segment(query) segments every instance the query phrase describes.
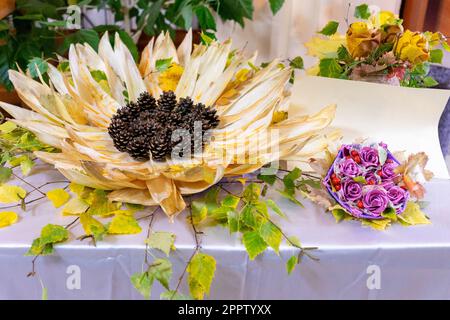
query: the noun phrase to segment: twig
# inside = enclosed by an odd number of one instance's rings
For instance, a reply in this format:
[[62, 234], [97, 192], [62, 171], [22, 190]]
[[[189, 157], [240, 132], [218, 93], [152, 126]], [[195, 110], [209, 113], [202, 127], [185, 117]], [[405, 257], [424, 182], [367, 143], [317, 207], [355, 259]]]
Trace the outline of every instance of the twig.
[[38, 188], [33, 185], [24, 179], [14, 173], [13, 172], [13, 176], [26, 184], [32, 188], [33, 188], [33, 190], [38, 192], [43, 195], [46, 196], [46, 194], [39, 189], [41, 188]]
[[194, 257], [199, 251], [201, 248], [201, 242], [198, 236], [204, 233], [197, 231], [193, 218], [191, 205], [190, 207], [189, 205], [190, 218], [195, 240], [195, 248], [186, 265], [180, 277], [179, 278], [177, 285], [172, 295], [170, 300], [172, 300], [175, 296], [177, 292], [178, 292], [181, 285], [181, 283], [184, 278], [188, 268], [191, 262]]
[[[43, 248], [37, 255], [36, 254], [32, 260], [32, 270], [27, 275], [27, 277], [31, 277], [36, 275], [36, 273], [35, 268], [37, 259], [41, 256], [43, 251], [46, 248]], [[68, 229], [76, 223], [79, 219], [79, 217], [78, 217], [75, 219], [70, 223], [64, 227], [66, 230]]]
[[307, 251], [316, 250], [319, 248], [317, 247], [307, 247], [305, 248], [301, 246], [299, 246], [292, 242], [290, 239], [284, 232], [281, 228], [270, 219], [268, 219], [269, 222], [279, 230], [281, 234], [286, 240], [290, 245], [296, 248], [300, 249], [299, 258], [300, 261], [301, 256], [305, 255], [309, 258], [314, 261], [319, 261], [321, 260], [317, 258], [308, 253]]
[[[157, 207], [152, 213], [150, 216], [151, 217], [148, 225], [147, 234], [147, 239], [150, 237], [151, 229], [154, 219], [156, 213], [160, 208], [161, 207]], [[145, 250], [145, 255], [144, 262], [148, 267], [149, 265], [148, 260], [148, 256], [149, 246], [148, 241], [146, 241]]]

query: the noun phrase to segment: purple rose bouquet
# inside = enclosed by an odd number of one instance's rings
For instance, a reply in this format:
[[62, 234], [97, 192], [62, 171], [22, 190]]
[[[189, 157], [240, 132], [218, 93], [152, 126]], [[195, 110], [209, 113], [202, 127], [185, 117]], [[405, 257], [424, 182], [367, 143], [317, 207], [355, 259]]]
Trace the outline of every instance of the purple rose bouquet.
[[363, 145], [359, 144], [343, 145], [323, 181], [326, 188], [332, 197], [349, 213], [356, 218], [371, 219], [384, 219], [383, 214], [391, 213], [400, 214], [405, 210], [410, 195], [407, 189], [402, 182], [402, 176], [395, 171], [400, 164], [391, 153], [388, 149], [385, 143]]

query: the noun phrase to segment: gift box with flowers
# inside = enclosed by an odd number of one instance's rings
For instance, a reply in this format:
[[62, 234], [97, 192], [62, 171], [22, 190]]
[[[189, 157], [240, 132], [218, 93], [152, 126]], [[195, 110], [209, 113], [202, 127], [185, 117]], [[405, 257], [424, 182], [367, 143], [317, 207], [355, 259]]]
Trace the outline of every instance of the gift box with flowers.
[[442, 63], [443, 55], [442, 48], [448, 51], [450, 47], [445, 36], [438, 32], [415, 32], [404, 28], [402, 20], [392, 12], [372, 10], [366, 3], [356, 7], [354, 16], [359, 20], [348, 26], [346, 35], [338, 34], [339, 22], [331, 21], [319, 32], [319, 36], [315, 37], [305, 44], [308, 50], [308, 54], [320, 59], [319, 64], [308, 70], [308, 74], [326, 77], [382, 83], [399, 86], [414, 87], [433, 87], [437, 85], [437, 81], [428, 75], [431, 63]]

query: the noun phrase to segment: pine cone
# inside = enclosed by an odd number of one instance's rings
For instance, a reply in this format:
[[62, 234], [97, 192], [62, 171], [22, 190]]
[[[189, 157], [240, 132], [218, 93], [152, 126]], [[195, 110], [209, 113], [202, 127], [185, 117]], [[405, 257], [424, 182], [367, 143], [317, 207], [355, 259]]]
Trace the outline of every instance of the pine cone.
[[149, 160], [149, 148], [147, 138], [144, 136], [141, 136], [134, 138], [128, 145], [126, 150], [130, 155], [133, 159], [140, 161], [145, 161]]
[[142, 92], [137, 101], [137, 104], [140, 105], [142, 111], [143, 110], [153, 110], [157, 108], [157, 106], [156, 99], [147, 92]]
[[[117, 150], [129, 153], [135, 160], [145, 161], [150, 159], [150, 154], [155, 161], [163, 161], [174, 152], [178, 152], [178, 156], [183, 157], [186, 150], [190, 150], [192, 154], [201, 152], [204, 144], [210, 140], [210, 135], [207, 131], [218, 126], [219, 120], [215, 109], [207, 107], [200, 103], [195, 106], [191, 98], [181, 98], [178, 104], [174, 93], [170, 91], [162, 94], [158, 102], [148, 93], [141, 94], [136, 103], [132, 102], [121, 108], [117, 112], [112, 118], [108, 130]], [[186, 132], [177, 132], [177, 134], [186, 133], [187, 137], [179, 138], [176, 142], [171, 141], [173, 134], [181, 128]], [[201, 126], [197, 128], [200, 121]]]
[[163, 132], [161, 133], [163, 134], [153, 136], [153, 137], [150, 142], [150, 152], [152, 156], [152, 159], [156, 161], [162, 161], [166, 159], [166, 157], [170, 155], [172, 150], [171, 145], [170, 136]]
[[158, 106], [160, 110], [168, 112], [172, 111], [175, 107], [176, 107], [177, 103], [176, 97], [173, 91], [165, 91], [161, 96], [158, 101]]

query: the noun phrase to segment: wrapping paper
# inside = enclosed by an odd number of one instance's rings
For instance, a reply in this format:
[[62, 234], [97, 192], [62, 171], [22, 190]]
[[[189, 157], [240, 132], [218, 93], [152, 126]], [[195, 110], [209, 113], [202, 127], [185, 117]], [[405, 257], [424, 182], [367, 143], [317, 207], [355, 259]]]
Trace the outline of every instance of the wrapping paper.
[[[450, 257], [450, 219], [448, 213], [450, 180], [435, 180], [427, 185], [428, 191], [427, 200], [432, 202], [425, 212], [431, 217], [432, 225], [407, 228], [397, 225], [382, 233], [364, 228], [357, 222], [349, 222], [336, 225], [333, 217], [306, 201], [303, 209], [273, 195], [287, 215], [289, 219], [274, 218], [287, 234], [298, 236], [304, 246], [316, 246], [320, 248], [313, 254], [321, 259], [318, 263], [307, 259], [288, 277], [285, 268], [285, 263], [295, 251], [286, 245], [282, 246], [279, 258], [272, 250], [250, 262], [237, 236], [230, 236], [226, 230], [218, 228], [207, 228], [203, 240], [203, 250], [217, 259], [216, 278], [212, 285], [210, 298], [219, 299], [413, 299], [450, 299], [449, 271]], [[55, 256], [39, 257], [36, 267], [38, 274], [48, 291], [48, 299], [141, 299], [140, 295], [134, 290], [129, 280], [130, 275], [141, 270], [144, 255], [147, 218], [140, 221], [143, 230], [141, 234], [129, 236], [109, 236], [96, 247], [76, 240], [57, 246]], [[66, 224], [72, 221], [73, 217], [64, 217], [46, 201], [39, 201], [29, 207], [27, 212], [18, 212], [21, 217], [17, 224], [0, 230], [0, 299], [41, 299], [41, 286], [38, 279], [25, 277], [31, 269], [31, 257], [23, 257], [33, 239], [38, 236], [42, 227], [49, 223]], [[153, 227], [153, 231], [170, 231], [178, 234], [175, 244], [178, 250], [170, 256], [175, 269], [170, 287], [174, 287], [194, 247], [193, 233], [185, 221], [186, 215], [180, 215], [172, 225], [162, 213], [156, 217]], [[34, 184], [62, 179], [58, 173], [43, 165], [35, 169], [35, 174], [27, 179]], [[367, 287], [373, 268], [379, 270], [380, 283], [379, 289]], [[78, 270], [80, 277], [80, 290], [70, 285], [74, 270]], [[152, 294], [152, 299], [158, 299], [163, 289], [159, 284], [155, 284]], [[78, 224], [71, 232], [72, 237], [83, 234]], [[184, 282], [181, 291], [189, 292]], [[24, 184], [13, 182], [26, 188]]]
[[408, 154], [422, 151], [427, 153], [430, 159], [427, 168], [433, 172], [437, 178], [448, 179], [449, 173], [440, 147], [438, 131], [438, 124], [450, 95], [450, 90], [422, 89], [417, 89], [391, 86], [387, 85], [309, 76], [304, 76], [297, 78], [293, 91], [290, 113], [304, 112], [310, 113], [329, 103], [337, 103], [336, 117], [330, 129], [340, 129], [343, 134], [343, 142], [350, 143], [359, 138], [366, 138], [387, 143], [391, 151], [404, 151]]

